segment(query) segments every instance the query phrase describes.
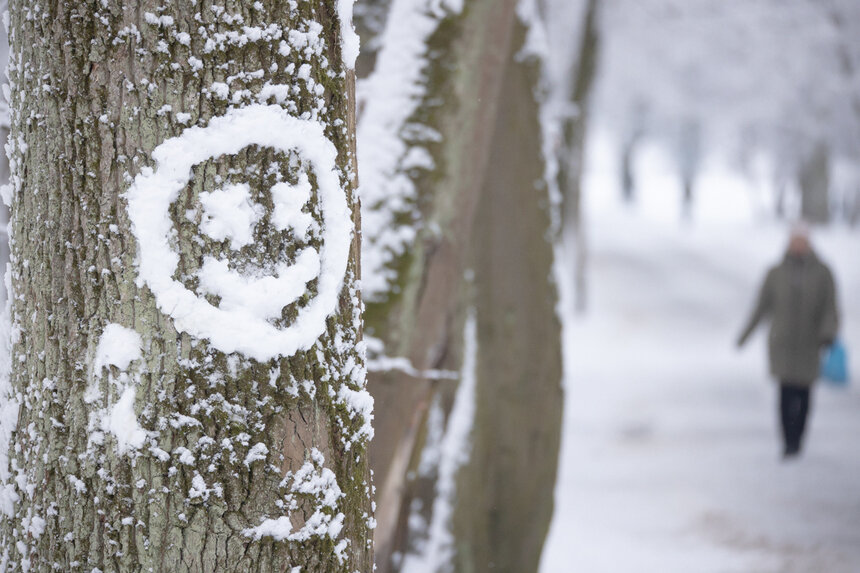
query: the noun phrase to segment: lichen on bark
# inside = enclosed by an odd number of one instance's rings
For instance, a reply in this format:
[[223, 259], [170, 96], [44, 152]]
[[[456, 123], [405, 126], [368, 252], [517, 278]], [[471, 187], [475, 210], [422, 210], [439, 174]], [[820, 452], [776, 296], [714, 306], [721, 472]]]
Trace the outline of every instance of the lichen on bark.
[[[13, 196], [12, 209], [12, 320], [15, 333], [11, 382], [21, 409], [9, 452], [17, 497], [12, 516], [0, 516], [0, 551], [11, 570], [130, 571], [371, 571], [372, 565], [370, 482], [366, 456], [369, 414], [362, 396], [364, 382], [356, 232], [338, 306], [313, 348], [264, 361], [224, 352], [179, 330], [136, 271], [138, 249], [124, 194], [137, 174], [153, 166], [152, 149], [192, 125], [202, 126], [231, 108], [254, 103], [277, 104], [296, 117], [320, 122], [338, 152], [337, 173], [356, 222], [352, 73], [341, 64], [337, 13], [331, 0], [123, 2], [119, 0], [10, 2]], [[180, 260], [174, 278], [203, 297], [195, 276], [204, 255], [227, 259], [237, 272], [268, 269], [275, 259], [291, 261], [300, 245], [296, 236], [270, 228], [272, 202], [266, 190], [279, 180], [294, 182], [301, 160], [268, 148], [251, 145], [234, 155], [214, 158], [198, 165], [169, 212], [175, 234], [169, 239]], [[199, 196], [215, 186], [247, 182], [254, 201], [266, 208], [250, 245], [237, 250], [200, 232]], [[146, 436], [142, 446], [124, 451], [110, 431], [97, 432], [98, 412], [116, 406], [120, 397], [120, 376], [135, 388], [134, 416]], [[143, 354], [123, 371], [112, 365], [99, 372], [93, 364], [104, 329], [116, 323], [140, 334]], [[309, 462], [316, 472], [333, 471], [340, 495], [323, 505], [320, 491], [293, 491], [298, 474]], [[266, 519], [289, 518], [294, 539], [248, 533]], [[287, 325], [316, 289], [311, 280], [307, 296], [285, 308], [277, 326]], [[308, 521], [314, 517], [343, 524], [318, 534]], [[306, 210], [321, 224], [316, 190]], [[307, 241], [319, 248], [319, 235]]]

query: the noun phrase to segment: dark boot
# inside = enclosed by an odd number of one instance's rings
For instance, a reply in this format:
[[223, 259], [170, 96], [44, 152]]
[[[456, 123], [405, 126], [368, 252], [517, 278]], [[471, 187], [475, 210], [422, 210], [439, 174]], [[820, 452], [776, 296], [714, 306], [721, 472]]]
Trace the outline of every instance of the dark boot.
[[792, 458], [799, 455], [809, 409], [810, 388], [805, 386], [782, 383], [780, 389], [780, 417], [782, 428], [784, 448], [783, 453], [784, 458]]

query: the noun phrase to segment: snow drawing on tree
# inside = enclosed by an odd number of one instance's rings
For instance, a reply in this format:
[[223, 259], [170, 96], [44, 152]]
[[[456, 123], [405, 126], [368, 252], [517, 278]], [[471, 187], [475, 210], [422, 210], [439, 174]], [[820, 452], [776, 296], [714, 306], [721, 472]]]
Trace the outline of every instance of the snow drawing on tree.
[[[212, 119], [206, 127], [189, 127], [178, 136], [162, 142], [152, 153], [156, 169], [143, 169], [127, 192], [129, 218], [138, 243], [138, 283], [149, 286], [161, 310], [173, 318], [177, 329], [199, 338], [207, 338], [214, 347], [225, 353], [239, 352], [257, 360], [286, 357], [310, 348], [324, 332], [326, 319], [335, 312], [347, 267], [353, 228], [349, 209], [338, 179], [335, 148], [318, 122], [296, 118], [278, 105], [253, 104]], [[238, 152], [251, 145], [273, 148], [284, 153], [297, 152], [306, 169], [311, 168], [317, 184], [322, 215], [321, 249], [308, 246], [298, 251], [292, 264], [280, 260], [266, 276], [246, 276], [231, 268], [228, 261], [207, 255], [197, 275], [201, 292], [220, 297], [219, 307], [173, 278], [179, 262], [179, 254], [170, 243], [175, 234], [168, 210], [192, 177], [192, 167], [209, 159]], [[232, 249], [238, 249], [253, 242], [253, 229], [262, 216], [262, 206], [251, 203], [248, 185], [234, 184], [201, 194], [203, 209], [202, 232], [214, 240], [229, 240]], [[318, 231], [312, 216], [301, 211], [313, 194], [308, 174], [300, 171], [297, 184], [278, 182], [270, 189], [274, 208], [271, 222], [278, 231], [290, 230], [304, 242]], [[271, 323], [289, 305], [308, 293], [307, 283], [318, 278], [316, 294], [299, 312], [292, 324], [281, 329]]]
[[[0, 334], [11, 331], [12, 353], [0, 336], [0, 569], [227, 571], [367, 571], [371, 570], [373, 514], [367, 444], [372, 434], [373, 400], [367, 390], [359, 271], [354, 131], [353, 68], [359, 40], [352, 28], [352, 0], [270, 0], [221, 4], [180, 0], [146, 5], [116, 1], [91, 4], [61, 3], [66, 18], [58, 18], [44, 2], [13, 4], [8, 16], [13, 36], [11, 75], [13, 182], [6, 195], [13, 208], [14, 262], [34, 271], [8, 273], [19, 295], [12, 296], [11, 325], [0, 315]], [[99, 54], [99, 59], [52, 60], [55, 39], [71, 54]], [[28, 130], [22, 129], [30, 110], [61, 109]], [[49, 152], [55, 143], [67, 150], [77, 145], [105, 153]], [[86, 106], [70, 105], [62, 85], [69, 86]], [[35, 334], [51, 319], [59, 326], [48, 337]], [[67, 268], [39, 257], [59, 253]], [[40, 223], [28, 234], [31, 207]], [[48, 269], [65, 279], [48, 286]]]

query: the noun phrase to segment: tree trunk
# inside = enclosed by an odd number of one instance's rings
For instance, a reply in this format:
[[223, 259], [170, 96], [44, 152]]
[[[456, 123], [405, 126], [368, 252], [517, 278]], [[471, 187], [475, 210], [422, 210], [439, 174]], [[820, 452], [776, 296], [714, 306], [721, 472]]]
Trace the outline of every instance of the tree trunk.
[[352, 72], [335, 0], [199, 2], [11, 1], [12, 169], [12, 394], [20, 409], [9, 452], [13, 481], [0, 495], [0, 569], [31, 571], [350, 571], [372, 571], [370, 485], [366, 453], [371, 401], [365, 393], [357, 258]]
[[[571, 101], [577, 112], [576, 116], [568, 119], [563, 126], [563, 143], [559, 161], [558, 183], [563, 195], [563, 232], [572, 239], [566, 242], [574, 246], [574, 307], [577, 312], [584, 312], [588, 306], [587, 275], [588, 245], [582, 208], [582, 178], [585, 154], [585, 139], [587, 128], [588, 102], [595, 75], [599, 45], [598, 36], [598, 0], [588, 0], [585, 12], [578, 68], [572, 88]], [[629, 149], [625, 149], [623, 161], [625, 198], [632, 201], [633, 195], [633, 184], [630, 161], [636, 141], [635, 136], [629, 143]], [[628, 184], [630, 195], [626, 195]]]
[[621, 156], [621, 179], [622, 199], [627, 203], [633, 203], [635, 198], [635, 181], [633, 165], [634, 159], [634, 154], [638, 140], [635, 136], [629, 136], [622, 147]]
[[[480, 194], [491, 145], [498, 100], [515, 16], [516, 0], [474, 0], [465, 4], [463, 12], [444, 17], [427, 45], [426, 92], [410, 126], [427, 126], [427, 132], [440, 134], [422, 143], [433, 159], [433, 168], [409, 175], [415, 184], [421, 217], [421, 231], [398, 266], [397, 288], [383, 301], [368, 304], [367, 321], [375, 336], [382, 338], [390, 355], [407, 357], [417, 369], [457, 369], [463, 320], [462, 279], [468, 264], [466, 246], [472, 239], [473, 213]], [[392, 571], [391, 555], [403, 548], [411, 491], [407, 480], [422, 444], [426, 413], [439, 383], [396, 372], [371, 374], [369, 386], [376, 402], [375, 437], [370, 452], [378, 487], [378, 529], [375, 535], [379, 573]]]
[[508, 53], [508, 63], [499, 101], [491, 153], [476, 214], [472, 254], [478, 337], [476, 407], [470, 459], [458, 478], [453, 534], [457, 542], [456, 571], [475, 573], [487, 572], [526, 573], [537, 571], [542, 547], [551, 520], [561, 429], [562, 412], [560, 327], [555, 308], [557, 298], [554, 284], [546, 278], [552, 275], [553, 254], [546, 187], [539, 184], [544, 174], [538, 106], [533, 93], [539, 77], [537, 66], [518, 57], [525, 35], [525, 27], [519, 22]]
[[852, 190], [846, 216], [848, 223], [851, 227], [857, 226], [860, 221], [860, 189], [855, 187]]
[[695, 181], [701, 164], [701, 127], [696, 120], [688, 119], [683, 122], [680, 128], [678, 152], [678, 161], [682, 187], [681, 210], [683, 220], [688, 221], [692, 220], [694, 201]]
[[825, 144], [819, 143], [815, 147], [811, 155], [802, 163], [798, 176], [801, 198], [801, 214], [803, 218], [811, 223], [824, 224], [830, 221], [830, 195], [829, 190], [830, 182], [828, 149]]
[[[401, 294], [380, 313], [371, 306], [372, 316], [384, 317], [388, 322], [373, 322], [375, 330], [395, 352], [409, 356], [418, 368], [458, 369], [464, 354], [461, 337], [466, 307], [476, 305], [478, 402], [473, 432], [460, 444], [474, 456], [457, 478], [457, 468], [465, 461], [447, 449], [435, 462], [422, 452], [439, 446], [439, 430], [460, 435], [463, 421], [440, 420], [453, 412], [464, 383], [419, 381], [393, 372], [371, 380], [379, 411], [378, 432], [386, 438], [374, 442], [373, 463], [379, 476], [386, 472], [380, 496], [379, 566], [381, 571], [441, 570], [473, 571], [495, 566], [512, 571], [535, 571], [551, 511], [561, 414], [559, 329], [554, 311], [555, 291], [550, 281], [552, 254], [547, 192], [535, 186], [544, 177], [534, 66], [519, 61], [525, 33], [514, 14], [515, 3], [474, 2], [435, 37], [430, 50], [438, 57], [431, 62], [430, 126], [442, 134], [433, 150], [434, 170], [417, 180], [421, 199], [426, 202], [425, 223], [408, 272], [403, 273]], [[429, 422], [426, 410], [434, 403]], [[456, 504], [451, 516], [448, 504]]]
[[[0, 273], [4, 273], [9, 261], [9, 245], [7, 229], [9, 218], [9, 211], [5, 203], [0, 203]], [[0, 149], [5, 150], [9, 135], [10, 122], [8, 105], [4, 98], [0, 98]], [[0, 69], [6, 70], [8, 64], [9, 54], [8, 36], [4, 26], [0, 31]], [[5, 151], [0, 156], [0, 187], [7, 185], [9, 181], [9, 164]], [[5, 280], [0, 287], [0, 308], [5, 308], [7, 301]], [[8, 9], [8, 1], [0, 0], [0, 14]]]

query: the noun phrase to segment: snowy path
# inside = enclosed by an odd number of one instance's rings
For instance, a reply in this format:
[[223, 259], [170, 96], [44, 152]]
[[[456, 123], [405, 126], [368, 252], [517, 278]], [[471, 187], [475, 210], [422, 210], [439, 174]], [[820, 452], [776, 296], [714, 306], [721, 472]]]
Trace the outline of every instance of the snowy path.
[[856, 387], [844, 392], [820, 385], [814, 397], [811, 425], [803, 458], [787, 464], [778, 459], [774, 387], [766, 374], [763, 330], [741, 354], [733, 344], [766, 267], [778, 255], [785, 237], [780, 229], [738, 223], [709, 225], [684, 229], [677, 224], [657, 223], [614, 207], [592, 212], [591, 307], [588, 317], [569, 320], [565, 344], [568, 361], [565, 422], [554, 519], [543, 557], [541, 573], [731, 573], [850, 573], [860, 571], [860, 305], [860, 235], [835, 232], [817, 238], [820, 253], [836, 269]]

